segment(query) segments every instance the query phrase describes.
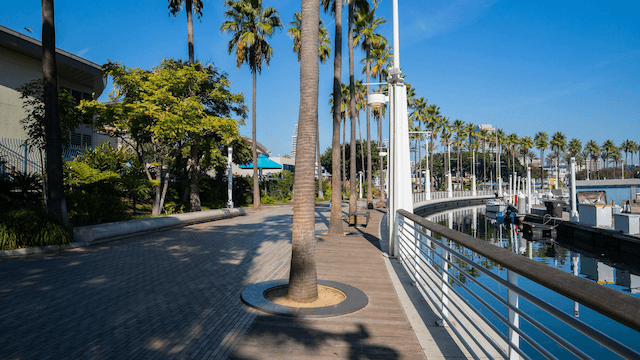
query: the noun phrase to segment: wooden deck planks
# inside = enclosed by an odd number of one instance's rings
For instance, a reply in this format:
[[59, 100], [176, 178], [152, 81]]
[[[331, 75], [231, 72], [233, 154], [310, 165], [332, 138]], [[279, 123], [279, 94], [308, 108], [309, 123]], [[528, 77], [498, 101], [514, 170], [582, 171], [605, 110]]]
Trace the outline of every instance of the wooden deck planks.
[[425, 359], [424, 353], [401, 305], [385, 266], [379, 249], [377, 229], [382, 215], [380, 211], [371, 211], [371, 220], [368, 227], [360, 230], [367, 235], [339, 237], [323, 236], [316, 244], [316, 257], [318, 278], [346, 283], [356, 287], [365, 292], [369, 298], [368, 306], [352, 314], [322, 319], [299, 319], [263, 314], [258, 314], [250, 328], [236, 346], [230, 358], [239, 359], [358, 359], [362, 358], [377, 359]]

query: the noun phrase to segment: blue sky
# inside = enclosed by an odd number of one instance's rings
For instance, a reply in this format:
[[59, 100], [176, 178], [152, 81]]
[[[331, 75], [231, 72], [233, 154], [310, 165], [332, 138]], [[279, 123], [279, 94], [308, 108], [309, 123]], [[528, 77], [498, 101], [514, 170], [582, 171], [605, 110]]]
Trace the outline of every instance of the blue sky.
[[[562, 132], [570, 139], [577, 138], [585, 142], [592, 139], [601, 144], [609, 138], [619, 145], [625, 139], [640, 140], [640, 23], [637, 16], [640, 12], [640, 1], [529, 1], [453, 0], [447, 1], [399, 0], [400, 26], [400, 62], [407, 81], [415, 88], [418, 95], [439, 106], [443, 115], [475, 124], [491, 124], [509, 133], [533, 136], [537, 131]], [[167, 1], [85, 1], [55, 0], [57, 46], [99, 64], [112, 60], [128, 66], [149, 69], [165, 58], [188, 58], [186, 14], [182, 12], [175, 18], [168, 15]], [[264, 68], [258, 79], [257, 98], [257, 124], [258, 141], [266, 145], [274, 156], [289, 154], [294, 125], [297, 121], [299, 101], [299, 68], [286, 27], [300, 7], [300, 0], [264, 0], [264, 5], [277, 8], [286, 28], [270, 40], [275, 52], [270, 66]], [[203, 16], [194, 25], [196, 59], [211, 63], [228, 73], [234, 91], [243, 92], [250, 106], [251, 73], [246, 65], [237, 70], [234, 58], [225, 51], [230, 36], [219, 32], [224, 10], [222, 0], [204, 0]], [[0, 24], [39, 39], [41, 34], [41, 13], [39, 0], [5, 2], [0, 16]], [[321, 65], [319, 105], [320, 138], [322, 151], [330, 146], [331, 126], [329, 95], [332, 89], [333, 58], [325, 65]], [[381, 0], [376, 14], [389, 21], [379, 30], [391, 41], [391, 0]], [[348, 81], [347, 44], [343, 41], [343, 82]], [[333, 39], [334, 22], [330, 16], [321, 13]], [[356, 73], [360, 76], [362, 53], [356, 50]], [[240, 133], [251, 135], [250, 117]], [[105, 100], [112, 87], [110, 83], [100, 100]], [[33, 34], [27, 33], [24, 27], [32, 28]], [[343, 29], [346, 34], [346, 10]]]

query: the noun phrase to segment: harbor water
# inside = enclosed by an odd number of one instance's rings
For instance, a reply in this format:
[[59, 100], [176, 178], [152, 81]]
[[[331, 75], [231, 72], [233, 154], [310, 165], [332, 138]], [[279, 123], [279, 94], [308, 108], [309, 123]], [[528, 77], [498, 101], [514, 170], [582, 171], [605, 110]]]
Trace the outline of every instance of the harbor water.
[[[513, 225], [498, 224], [485, 210], [485, 205], [480, 205], [425, 216], [429, 220], [470, 235], [528, 258], [625, 293], [631, 296], [640, 297], [640, 261], [624, 263], [618, 260], [586, 252], [563, 244], [562, 239], [526, 239], [521, 229]], [[640, 333], [608, 318], [559, 294], [519, 275], [518, 280], [519, 286], [563, 311], [634, 349], [640, 349]], [[613, 359], [618, 357], [605, 348], [521, 298], [520, 308], [554, 331], [575, 344], [579, 344], [580, 348], [595, 359]], [[520, 327], [560, 359], [569, 359], [576, 358], [573, 354], [558, 345], [525, 321], [521, 320]], [[506, 269], [497, 264], [466, 249], [457, 247], [466, 257], [506, 279]], [[460, 261], [462, 268], [466, 268], [473, 277], [506, 298], [507, 290]], [[463, 296], [475, 306], [501, 330], [506, 334], [507, 327], [470, 295], [457, 286]], [[479, 294], [480, 287], [460, 274], [452, 271], [453, 275]], [[521, 346], [527, 354], [539, 354], [522, 339]], [[499, 308], [501, 305], [498, 300], [487, 296], [484, 300]]]

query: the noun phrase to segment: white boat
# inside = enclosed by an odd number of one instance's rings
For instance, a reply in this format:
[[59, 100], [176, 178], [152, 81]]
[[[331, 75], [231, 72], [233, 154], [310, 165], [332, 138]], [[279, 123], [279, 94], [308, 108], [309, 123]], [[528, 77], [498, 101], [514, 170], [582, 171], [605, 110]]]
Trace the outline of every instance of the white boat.
[[498, 214], [499, 213], [503, 213], [505, 212], [507, 208], [507, 204], [504, 203], [497, 199], [490, 199], [486, 204], [486, 211]]

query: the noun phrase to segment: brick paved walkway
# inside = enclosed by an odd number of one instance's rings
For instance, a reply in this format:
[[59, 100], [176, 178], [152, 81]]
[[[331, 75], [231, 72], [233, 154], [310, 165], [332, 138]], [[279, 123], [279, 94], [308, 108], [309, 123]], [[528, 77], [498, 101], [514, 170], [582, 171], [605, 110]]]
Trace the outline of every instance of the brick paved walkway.
[[[275, 318], [280, 324], [260, 346], [273, 349], [272, 354], [287, 358], [273, 341], [285, 341], [288, 329], [303, 329], [312, 337], [297, 345], [304, 354], [311, 355], [315, 352], [329, 358], [399, 358], [409, 339], [394, 343], [388, 338], [395, 329], [411, 330], [402, 311], [389, 318], [384, 306], [396, 306], [397, 298], [389, 287], [380, 292], [381, 298], [355, 316], [358, 326], [348, 316], [335, 318], [328, 326], [299, 322], [292, 328], [289, 319], [264, 315], [241, 304], [240, 295], [246, 284], [289, 276], [291, 207], [285, 206], [250, 213], [244, 216], [221, 220], [58, 253], [0, 259], [0, 359], [116, 358], [123, 359], [148, 358], [206, 359], [228, 358], [237, 347], [234, 357], [260, 359], [267, 355], [251, 351], [250, 342], [260, 341], [259, 323]], [[376, 252], [376, 238], [368, 235], [356, 238], [369, 245], [366, 249], [350, 246], [349, 252]], [[320, 277], [344, 275], [352, 270], [329, 266], [319, 270]], [[317, 228], [327, 228], [329, 210], [326, 206], [317, 210]], [[323, 246], [326, 250], [318, 261], [330, 261], [336, 254], [344, 264], [345, 254], [330, 253], [331, 247]], [[413, 343], [404, 358], [419, 356]], [[371, 276], [361, 279], [357, 286], [365, 286], [373, 280]], [[339, 326], [341, 321], [352, 321], [347, 332]], [[323, 244], [339, 246], [335, 239]], [[386, 331], [375, 323], [390, 326]], [[358, 346], [346, 346], [350, 341]], [[380, 276], [389, 278], [386, 272]]]

